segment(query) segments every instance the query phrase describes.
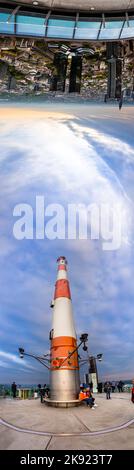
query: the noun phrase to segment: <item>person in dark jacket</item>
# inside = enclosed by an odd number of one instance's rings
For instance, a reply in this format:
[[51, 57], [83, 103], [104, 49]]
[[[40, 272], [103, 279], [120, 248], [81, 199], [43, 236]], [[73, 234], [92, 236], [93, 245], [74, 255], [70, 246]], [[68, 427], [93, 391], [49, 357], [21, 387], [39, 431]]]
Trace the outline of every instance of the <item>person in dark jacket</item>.
[[123, 102], [123, 99], [121, 95], [121, 98], [119, 100], [119, 110], [121, 110]]
[[13, 382], [12, 385], [11, 390], [12, 388], [13, 398], [16, 398], [16, 391], [17, 387], [15, 382]]
[[105, 386], [106, 398], [106, 399], [110, 399], [112, 397], [110, 396], [111, 390], [111, 386], [109, 382], [107, 382]]
[[101, 382], [99, 383], [98, 384], [98, 393], [102, 393], [102, 382]]
[[123, 382], [121, 381], [120, 380], [117, 386], [119, 392], [123, 392]]

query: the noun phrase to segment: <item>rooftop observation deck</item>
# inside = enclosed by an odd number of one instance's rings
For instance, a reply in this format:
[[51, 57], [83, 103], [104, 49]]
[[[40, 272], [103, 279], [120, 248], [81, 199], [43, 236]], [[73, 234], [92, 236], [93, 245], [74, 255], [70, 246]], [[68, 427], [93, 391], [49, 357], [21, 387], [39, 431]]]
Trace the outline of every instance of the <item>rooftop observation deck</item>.
[[63, 450], [67, 449], [74, 450], [115, 449], [122, 450], [126, 449], [133, 450], [134, 418], [134, 405], [130, 399], [130, 393], [113, 393], [111, 400], [106, 400], [105, 394], [96, 395], [96, 402], [98, 406], [93, 410], [84, 405], [77, 408], [59, 409], [61, 408], [52, 408], [40, 403], [40, 399], [23, 400], [3, 399], [0, 400], [0, 414], [1, 418], [0, 425], [0, 449], [15, 450], [46, 450]]

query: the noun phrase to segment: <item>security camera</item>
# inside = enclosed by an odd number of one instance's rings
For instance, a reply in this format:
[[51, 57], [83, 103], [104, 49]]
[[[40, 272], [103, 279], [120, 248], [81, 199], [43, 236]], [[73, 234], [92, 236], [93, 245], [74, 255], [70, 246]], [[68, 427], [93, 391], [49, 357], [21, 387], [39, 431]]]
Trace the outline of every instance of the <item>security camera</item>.
[[85, 333], [81, 335], [80, 340], [80, 341], [85, 342], [88, 340], [88, 335], [89, 334]]
[[88, 341], [88, 335], [89, 334], [85, 333], [81, 335], [80, 340], [83, 344], [83, 350], [86, 351], [87, 351], [88, 348], [87, 347], [85, 343]]
[[86, 345], [84, 343], [83, 350], [86, 351], [88, 350], [86, 349], [88, 349]]
[[97, 358], [99, 362], [100, 361], [101, 363], [102, 359], [102, 354], [97, 354]]
[[24, 356], [24, 349], [23, 348], [19, 348], [20, 359], [21, 358], [25, 357]]

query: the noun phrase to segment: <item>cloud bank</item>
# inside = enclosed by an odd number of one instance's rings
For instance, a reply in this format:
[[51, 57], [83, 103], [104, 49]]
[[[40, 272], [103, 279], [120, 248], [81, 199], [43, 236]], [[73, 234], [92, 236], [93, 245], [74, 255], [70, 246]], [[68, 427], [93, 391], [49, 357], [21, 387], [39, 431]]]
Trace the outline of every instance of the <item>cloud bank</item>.
[[[11, 126], [1, 120], [1, 173], [0, 180], [1, 202], [1, 235], [0, 254], [1, 286], [0, 290], [1, 328], [0, 337], [1, 347], [0, 358], [3, 372], [1, 381], [9, 381], [38, 383], [46, 381], [45, 371], [42, 367], [27, 361], [22, 362], [17, 355], [18, 346], [23, 346], [30, 352], [46, 353], [49, 346], [48, 336], [51, 325], [51, 311], [49, 307], [53, 292], [56, 273], [56, 259], [61, 253], [67, 257], [69, 264], [69, 274], [77, 333], [85, 331], [89, 332], [89, 354], [103, 353], [103, 361], [99, 368], [100, 375], [104, 377], [131, 378], [133, 374], [133, 336], [134, 326], [133, 305], [134, 301], [133, 286], [134, 269], [133, 264], [133, 189], [134, 167], [134, 140], [129, 132], [129, 121], [126, 110], [125, 127], [127, 131], [125, 139], [121, 120], [114, 122], [114, 110], [110, 115], [109, 120], [104, 118], [101, 126], [96, 112], [91, 120], [90, 115], [85, 120], [80, 111], [70, 118], [41, 117], [38, 113], [37, 119], [19, 122], [15, 119]], [[122, 242], [119, 250], [111, 252], [103, 252], [101, 240], [27, 240], [17, 241], [13, 236], [13, 210], [15, 205], [21, 202], [31, 204], [34, 211], [36, 195], [43, 195], [47, 204], [54, 203], [62, 204], [66, 208], [68, 204], [77, 203], [89, 204], [96, 203], [120, 204], [122, 216]], [[28, 366], [30, 371], [29, 380], [27, 375]]]

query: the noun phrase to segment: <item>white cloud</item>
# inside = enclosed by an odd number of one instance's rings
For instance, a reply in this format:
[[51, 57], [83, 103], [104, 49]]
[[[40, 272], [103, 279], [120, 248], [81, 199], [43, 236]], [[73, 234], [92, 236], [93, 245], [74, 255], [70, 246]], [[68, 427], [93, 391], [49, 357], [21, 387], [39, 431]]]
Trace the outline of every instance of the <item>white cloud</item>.
[[[36, 368], [34, 368], [30, 365], [28, 364], [26, 360], [23, 359], [23, 363], [22, 364], [22, 359], [21, 359], [15, 355], [10, 353], [8, 353], [4, 351], [0, 351], [0, 357], [4, 358], [4, 359], [8, 360], [9, 364], [10, 362], [13, 363], [18, 364], [22, 366], [22, 365], [27, 368], [30, 369], [36, 370], [34, 369]], [[6, 366], [7, 368], [7, 365]]]

